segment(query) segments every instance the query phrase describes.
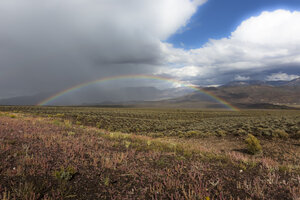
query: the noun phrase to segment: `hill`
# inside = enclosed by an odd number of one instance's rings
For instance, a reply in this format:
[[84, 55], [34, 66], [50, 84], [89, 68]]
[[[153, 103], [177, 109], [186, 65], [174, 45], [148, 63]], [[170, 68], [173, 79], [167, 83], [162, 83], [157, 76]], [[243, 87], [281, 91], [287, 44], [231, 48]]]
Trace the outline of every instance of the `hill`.
[[[289, 108], [285, 105], [291, 106], [300, 105], [300, 78], [289, 81], [270, 81], [268, 82], [251, 80], [249, 81], [235, 81], [219, 87], [207, 87], [202, 89], [238, 107], [245, 108], [275, 108], [284, 109]], [[204, 105], [209, 108], [218, 108], [218, 106], [211, 103], [211, 98], [202, 94], [197, 92], [181, 97], [174, 99], [168, 101], [174, 104], [179, 104], [200, 105]]]
[[249, 104], [261, 103], [280, 104], [300, 104], [300, 86], [280, 86], [258, 85], [249, 85], [244, 87], [237, 86], [233, 86], [229, 87], [227, 86], [218, 88], [217, 90], [212, 91], [215, 95], [231, 103], [236, 104], [240, 103]]

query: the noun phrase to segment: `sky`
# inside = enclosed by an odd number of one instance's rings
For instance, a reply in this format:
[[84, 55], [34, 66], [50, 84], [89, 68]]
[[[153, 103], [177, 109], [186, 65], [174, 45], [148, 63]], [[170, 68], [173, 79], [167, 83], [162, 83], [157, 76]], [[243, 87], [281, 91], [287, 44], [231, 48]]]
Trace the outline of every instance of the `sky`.
[[209, 0], [208, 2], [198, 7], [197, 11], [191, 18], [188, 25], [176, 33], [170, 36], [166, 41], [173, 44], [176, 47], [183, 48], [187, 49], [198, 48], [206, 43], [211, 38], [216, 39], [220, 39], [229, 36], [231, 32], [235, 30], [238, 25], [243, 21], [253, 16], [258, 16], [261, 12], [266, 11], [273, 11], [277, 9], [284, 9], [294, 11], [300, 10], [300, 2], [297, 0], [245, 0], [241, 1], [237, 0], [229, 0], [225, 1], [219, 0]]
[[[265, 80], [290, 80], [300, 77], [300, 0], [181, 0], [85, 0], [0, 0], [0, 98], [61, 91], [78, 84], [107, 77], [136, 74], [153, 75], [179, 80], [187, 84], [203, 86], [224, 84], [228, 82], [254, 79]], [[179, 85], [149, 80], [122, 80], [111, 84], [118, 84], [122, 86], [154, 86], [159, 88], [172, 87], [179, 87]], [[104, 84], [98, 87], [110, 87]]]

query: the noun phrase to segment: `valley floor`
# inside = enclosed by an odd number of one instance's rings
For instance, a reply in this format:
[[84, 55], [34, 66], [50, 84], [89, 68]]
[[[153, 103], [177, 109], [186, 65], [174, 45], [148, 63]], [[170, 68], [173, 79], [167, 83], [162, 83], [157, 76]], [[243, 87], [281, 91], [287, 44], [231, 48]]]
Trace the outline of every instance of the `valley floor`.
[[256, 155], [250, 155], [245, 149], [244, 137], [236, 137], [232, 135], [227, 135], [222, 137], [214, 136], [200, 138], [186, 137], [155, 137], [110, 131], [74, 123], [65, 119], [54, 117], [41, 117], [30, 114], [7, 112], [0, 112], [0, 199], [97, 199], [197, 199], [201, 200], [224, 199], [285, 199], [298, 200], [300, 196], [300, 179], [299, 156], [300, 142], [296, 139], [283, 139], [277, 138], [272, 140], [263, 138], [259, 139], [263, 149], [263, 153]]

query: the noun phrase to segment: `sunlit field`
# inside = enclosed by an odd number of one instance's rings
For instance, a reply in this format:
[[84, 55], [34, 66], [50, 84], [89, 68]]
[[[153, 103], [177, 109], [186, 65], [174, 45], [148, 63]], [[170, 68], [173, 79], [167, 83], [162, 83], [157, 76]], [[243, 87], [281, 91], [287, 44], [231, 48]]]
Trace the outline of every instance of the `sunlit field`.
[[254, 110], [230, 111], [183, 109], [104, 108], [82, 107], [40, 107], [2, 106], [0, 110], [0, 199], [156, 199], [197, 199], [201, 200], [222, 199], [298, 199], [300, 195], [300, 110]]

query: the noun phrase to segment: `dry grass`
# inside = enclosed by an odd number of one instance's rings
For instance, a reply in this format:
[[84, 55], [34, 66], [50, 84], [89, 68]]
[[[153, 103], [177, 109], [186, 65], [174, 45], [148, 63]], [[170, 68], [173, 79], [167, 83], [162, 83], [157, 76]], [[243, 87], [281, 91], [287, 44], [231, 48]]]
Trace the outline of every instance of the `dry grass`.
[[[272, 154], [266, 149], [267, 140], [260, 141], [265, 153], [258, 156], [252, 156], [242, 151], [234, 151], [231, 144], [236, 144], [238, 150], [244, 148], [243, 137], [239, 139], [228, 136], [197, 139], [173, 138], [154, 138], [146, 136], [114, 132], [72, 123], [64, 120], [26, 116], [22, 114], [14, 113], [15, 117], [11, 118], [11, 113], [0, 113], [0, 199], [141, 199], [259, 199], [297, 199], [300, 194], [300, 176], [297, 170], [299, 160], [296, 155], [291, 155], [292, 161], [286, 160], [283, 164]], [[275, 145], [282, 142], [282, 149], [286, 146], [282, 139], [269, 141]], [[299, 147], [294, 146], [292, 150], [283, 153], [296, 152]], [[193, 136], [187, 138], [193, 138], [194, 133], [189, 133]]]

